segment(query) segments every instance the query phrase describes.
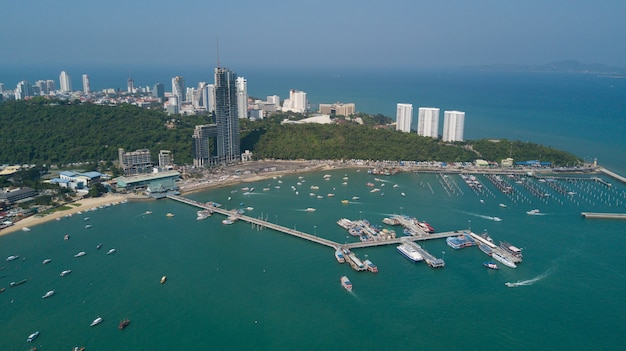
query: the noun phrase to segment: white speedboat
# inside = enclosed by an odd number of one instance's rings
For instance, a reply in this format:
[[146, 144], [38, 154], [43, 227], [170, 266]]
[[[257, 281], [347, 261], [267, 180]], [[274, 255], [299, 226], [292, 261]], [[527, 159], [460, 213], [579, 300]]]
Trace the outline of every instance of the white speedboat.
[[12, 256], [8, 256], [6, 259], [6, 261], [12, 261], [17, 259], [18, 257], [19, 259], [19, 255], [10, 255]]
[[71, 274], [71, 270], [65, 270], [61, 272], [60, 275], [62, 277], [63, 277], [69, 274], [70, 272]]
[[87, 254], [85, 253], [87, 252], [82, 251], [74, 255], [74, 257], [81, 257]]
[[45, 259], [44, 261], [43, 259], [43, 264], [46, 264], [52, 261], [51, 259]]
[[43, 298], [44, 298], [44, 299], [49, 297], [55, 294], [55, 291], [53, 290], [51, 290], [49, 291], [41, 297]]
[[89, 325], [93, 327], [94, 326], [101, 323], [103, 320], [103, 318], [99, 317], [98, 317], [94, 320], [93, 320], [91, 324]]
[[37, 338], [40, 332], [38, 331], [37, 331], [33, 333], [28, 336], [27, 341], [27, 342], [31, 342], [36, 338]]
[[540, 211], [539, 209], [535, 209], [525, 212], [530, 215], [537, 215], [541, 212]]
[[107, 256], [108, 255], [112, 254], [116, 252], [116, 250], [117, 249], [113, 248], [111, 249], [107, 252]]

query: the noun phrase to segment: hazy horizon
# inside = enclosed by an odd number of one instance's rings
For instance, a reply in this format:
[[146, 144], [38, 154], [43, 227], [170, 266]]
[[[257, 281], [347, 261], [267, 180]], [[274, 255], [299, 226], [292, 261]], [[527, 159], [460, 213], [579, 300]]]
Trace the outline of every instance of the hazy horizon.
[[4, 54], [0, 59], [0, 66], [87, 65], [134, 67], [141, 65], [214, 67], [218, 62], [217, 41], [219, 37], [219, 60], [225, 67], [267, 67], [434, 68], [497, 64], [542, 64], [567, 60], [624, 67], [626, 26], [621, 17], [626, 11], [626, 3], [618, 1], [579, 1], [575, 4], [561, 0], [548, 3], [536, 0], [514, 3], [503, 3], [494, 1], [429, 3], [401, 0], [384, 2], [347, 0], [338, 2], [323, 0], [316, 2], [247, 1], [213, 2], [182, 0], [174, 3], [161, 0], [111, 1], [100, 3], [71, 0], [63, 2], [28, 1], [4, 3], [0, 17], [3, 28], [0, 34]]

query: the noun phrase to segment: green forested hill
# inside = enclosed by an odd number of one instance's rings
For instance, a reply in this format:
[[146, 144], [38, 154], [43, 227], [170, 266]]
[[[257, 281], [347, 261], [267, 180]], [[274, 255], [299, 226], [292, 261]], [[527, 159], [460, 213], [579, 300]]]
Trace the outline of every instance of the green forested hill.
[[194, 125], [208, 122], [205, 118], [196, 116], [188, 117], [178, 117], [173, 121], [175, 128], [167, 128], [166, 124], [171, 123], [171, 117], [162, 112], [144, 109], [132, 105], [116, 106], [108, 106], [33, 99], [28, 101], [11, 101], [0, 104], [0, 163], [14, 164], [19, 163], [57, 164], [116, 160], [118, 147], [130, 151], [146, 148], [150, 149], [155, 158], [160, 149], [172, 150], [177, 163], [190, 163], [192, 158], [192, 145], [191, 141]]
[[[46, 100], [41, 97], [26, 101], [11, 101], [0, 104], [0, 164], [66, 164], [72, 162], [112, 161], [117, 159], [117, 150], [121, 147], [128, 151], [139, 149], [151, 149], [154, 161], [160, 149], [172, 150], [176, 164], [190, 164], [192, 160], [192, 133], [195, 125], [209, 123], [207, 116], [169, 116], [162, 112], [127, 105], [119, 106], [107, 106]], [[427, 161], [434, 160], [451, 162], [470, 161], [480, 158], [498, 161], [511, 155], [516, 160], [536, 159], [552, 162], [557, 165], [574, 165], [579, 161], [574, 155], [532, 143], [512, 142], [504, 140], [497, 142], [482, 140], [449, 145], [437, 140], [418, 136], [414, 133], [405, 133], [355, 124], [323, 125], [315, 124], [281, 125], [275, 120], [269, 119], [261, 122], [241, 121], [241, 150], [250, 149], [257, 158], [302, 159], [350, 159]]]

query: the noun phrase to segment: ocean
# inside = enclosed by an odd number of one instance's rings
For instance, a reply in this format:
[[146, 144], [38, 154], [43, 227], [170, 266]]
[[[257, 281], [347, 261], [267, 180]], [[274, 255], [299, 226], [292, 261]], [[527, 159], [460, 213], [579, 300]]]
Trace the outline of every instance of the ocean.
[[[523, 248], [524, 261], [515, 269], [486, 270], [481, 264], [489, 258], [475, 247], [455, 251], [442, 240], [424, 241], [420, 245], [447, 263], [443, 270], [412, 263], [398, 253], [394, 245], [354, 250], [360, 258], [372, 259], [380, 273], [358, 272], [336, 262], [332, 249], [240, 222], [224, 226], [221, 214], [197, 222], [195, 208], [169, 200], [124, 203], [91, 211], [0, 237], [0, 258], [19, 254], [19, 260], [0, 263], [0, 307], [0, 350], [24, 350], [33, 345], [42, 350], [65, 350], [84, 345], [87, 350], [287, 349], [314, 350], [365, 349], [495, 349], [623, 350], [626, 279], [622, 221], [583, 219], [580, 212], [626, 212], [626, 184], [602, 176], [611, 186], [589, 180], [555, 180], [571, 194], [560, 194], [543, 181], [526, 180], [551, 195], [540, 199], [506, 177], [516, 195], [503, 195], [482, 175], [477, 176], [487, 190], [483, 194], [472, 191], [456, 174], [447, 178], [455, 190], [447, 192], [440, 175], [407, 173], [376, 179], [364, 171], [336, 169], [330, 172], [304, 174], [304, 183], [294, 175], [191, 194], [192, 200], [221, 202], [225, 208], [253, 208], [245, 213], [341, 243], [357, 241], [335, 223], [339, 218], [364, 219], [381, 226], [383, 218], [400, 212], [429, 222], [438, 231], [470, 229]], [[250, 96], [283, 95], [291, 88], [307, 91], [312, 102], [355, 102], [359, 110], [393, 116], [396, 101], [466, 111], [466, 139], [505, 138], [542, 143], [570, 151], [625, 175], [624, 98], [626, 87], [623, 79], [580, 75], [459, 72], [415, 72], [408, 75], [378, 71], [358, 76], [357, 72], [308, 72], [261, 81], [270, 73], [234, 70], [248, 79]], [[338, 282], [346, 274], [355, 285], [352, 293], [346, 292]], [[125, 317], [132, 322], [123, 332], [116, 326]], [[28, 334], [42, 332], [32, 345], [25, 342]], [[375, 182], [381, 191], [373, 194], [366, 183]], [[95, 327], [88, 326], [98, 315], [105, 320]], [[9, 288], [9, 282], [29, 279], [25, 284]], [[57, 292], [52, 298], [40, 298], [49, 289]], [[256, 188], [250, 195], [244, 195], [243, 186]], [[73, 273], [61, 278], [58, 273], [68, 268]], [[505, 287], [504, 282], [520, 282], [516, 288]], [[525, 212], [537, 208], [542, 214], [531, 216]], [[158, 283], [163, 274], [169, 278], [165, 284]], [[343, 205], [340, 200], [360, 197]], [[80, 250], [88, 254], [74, 258]], [[105, 255], [111, 247], [118, 252]]]

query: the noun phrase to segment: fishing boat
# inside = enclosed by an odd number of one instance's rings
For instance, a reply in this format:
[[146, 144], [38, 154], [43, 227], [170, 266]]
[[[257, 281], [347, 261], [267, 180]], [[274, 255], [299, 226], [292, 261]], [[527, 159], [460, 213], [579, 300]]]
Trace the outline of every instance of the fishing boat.
[[484, 263], [483, 261], [483, 266], [490, 269], [496, 270], [500, 269], [499, 268], [495, 262], [489, 261], [485, 261]]
[[351, 291], [352, 289], [352, 284], [349, 279], [345, 276], [342, 276], [340, 280], [342, 285], [347, 291]]
[[130, 323], [130, 320], [126, 318], [119, 322], [118, 329], [121, 330], [125, 329]]
[[364, 263], [368, 271], [369, 271], [373, 273], [377, 273], [378, 271], [378, 269], [376, 265], [374, 264], [369, 260], [366, 260], [362, 263]]
[[38, 336], [40, 332], [38, 331], [37, 331], [33, 333], [28, 336], [27, 341], [27, 342], [31, 342], [38, 337]]
[[94, 319], [90, 325], [90, 326], [94, 327], [93, 326], [100, 324], [103, 320], [104, 319], [100, 317], [96, 317], [98, 318]]
[[43, 299], [47, 298], [55, 294], [55, 291], [53, 290], [51, 290], [49, 291], [42, 296]]

